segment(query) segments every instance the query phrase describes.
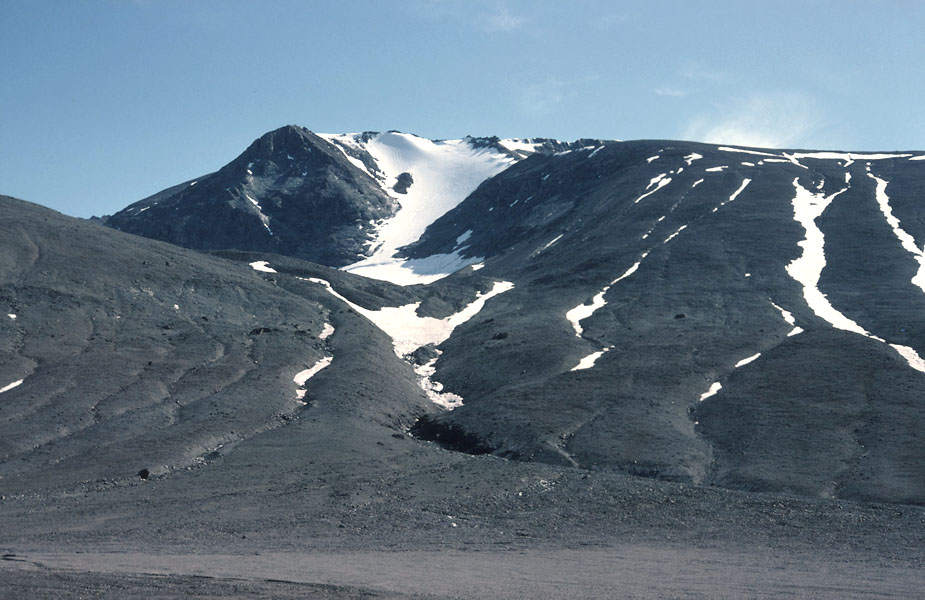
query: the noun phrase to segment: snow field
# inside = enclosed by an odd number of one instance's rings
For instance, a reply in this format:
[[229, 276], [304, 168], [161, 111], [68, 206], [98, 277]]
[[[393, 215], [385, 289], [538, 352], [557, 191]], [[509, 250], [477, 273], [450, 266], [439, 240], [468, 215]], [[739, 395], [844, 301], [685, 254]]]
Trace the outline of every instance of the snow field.
[[[458, 312], [443, 319], [431, 317], [421, 317], [416, 314], [419, 302], [396, 307], [384, 307], [378, 310], [366, 309], [350, 301], [335, 290], [325, 279], [309, 278], [304, 280], [322, 285], [333, 295], [347, 304], [356, 311], [368, 319], [392, 339], [394, 351], [398, 357], [404, 358], [422, 346], [431, 345], [437, 346], [450, 337], [454, 329], [478, 314], [488, 300], [513, 288], [513, 283], [501, 281], [494, 283], [492, 290], [484, 294], [479, 293], [474, 301]], [[427, 364], [414, 369], [422, 377], [421, 386], [433, 401], [448, 408], [453, 408], [462, 404], [462, 399], [455, 395], [442, 394], [442, 385], [430, 379], [436, 359]]]
[[[372, 156], [381, 172], [371, 172], [384, 191], [399, 202], [400, 208], [394, 216], [381, 222], [375, 234], [372, 255], [342, 269], [354, 273], [403, 285], [430, 283], [470, 264], [483, 261], [481, 257], [462, 258], [458, 249], [452, 253], [411, 260], [394, 257], [399, 248], [418, 240], [428, 226], [471, 194], [480, 183], [502, 171], [516, 160], [492, 148], [474, 148], [465, 140], [432, 141], [409, 134], [390, 132], [379, 134], [365, 142], [355, 135], [321, 135], [330, 142], [335, 141], [366, 151]], [[398, 194], [392, 189], [399, 175], [406, 172], [412, 174], [413, 182], [406, 194]], [[511, 146], [526, 151], [530, 144], [511, 141]], [[342, 151], [340, 144], [333, 144]]]

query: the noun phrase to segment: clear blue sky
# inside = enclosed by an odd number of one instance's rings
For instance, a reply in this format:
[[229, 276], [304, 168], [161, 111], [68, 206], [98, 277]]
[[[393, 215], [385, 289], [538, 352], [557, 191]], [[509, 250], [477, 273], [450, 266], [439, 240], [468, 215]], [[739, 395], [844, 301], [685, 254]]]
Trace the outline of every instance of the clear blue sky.
[[638, 1], [494, 0], [253, 0], [0, 0], [0, 191], [77, 216], [108, 214], [156, 191], [220, 168], [265, 131], [294, 123], [322, 133], [396, 129], [433, 138], [454, 138], [466, 135], [618, 139], [671, 138], [771, 146], [856, 150], [925, 149], [925, 2], [917, 0]]

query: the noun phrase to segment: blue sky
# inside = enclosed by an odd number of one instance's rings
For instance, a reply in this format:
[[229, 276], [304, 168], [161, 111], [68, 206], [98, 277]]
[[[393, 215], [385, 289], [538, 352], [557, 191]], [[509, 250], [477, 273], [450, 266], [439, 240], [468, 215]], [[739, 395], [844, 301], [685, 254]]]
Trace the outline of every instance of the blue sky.
[[395, 129], [433, 138], [456, 138], [466, 135], [619, 139], [668, 138], [780, 147], [856, 150], [925, 150], [925, 1], [676, 1], [648, 2], [528, 0], [261, 1], [211, 0], [0, 0], [0, 191], [77, 216], [109, 214], [154, 192], [220, 168], [265, 131], [294, 123], [322, 133]]

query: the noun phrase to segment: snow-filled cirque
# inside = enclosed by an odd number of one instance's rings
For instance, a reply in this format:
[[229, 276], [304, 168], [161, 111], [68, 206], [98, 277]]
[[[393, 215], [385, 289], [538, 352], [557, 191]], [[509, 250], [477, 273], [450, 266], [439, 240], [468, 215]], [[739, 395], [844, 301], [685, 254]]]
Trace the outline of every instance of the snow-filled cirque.
[[[367, 141], [361, 136], [349, 134], [337, 135], [325, 134], [321, 136], [333, 143], [366, 151], [373, 157], [380, 172], [371, 172], [386, 193], [399, 201], [401, 207], [394, 216], [378, 224], [370, 256], [345, 267], [350, 272], [403, 285], [429, 283], [471, 264], [481, 262], [481, 257], [462, 257], [463, 245], [449, 254], [442, 254], [420, 259], [403, 259], [395, 256], [398, 249], [417, 240], [431, 223], [465, 199], [480, 183], [502, 171], [514, 162], [513, 158], [492, 148], [474, 148], [467, 139], [435, 141], [404, 133], [389, 132], [376, 135]], [[399, 175], [409, 173], [413, 182], [403, 195], [394, 189]], [[527, 146], [516, 145], [517, 149], [528, 150]]]

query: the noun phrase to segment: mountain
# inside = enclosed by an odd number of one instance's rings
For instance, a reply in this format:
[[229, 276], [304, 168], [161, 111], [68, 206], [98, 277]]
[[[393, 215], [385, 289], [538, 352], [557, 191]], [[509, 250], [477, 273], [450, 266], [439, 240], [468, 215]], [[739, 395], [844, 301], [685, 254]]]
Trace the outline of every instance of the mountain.
[[[412, 432], [455, 449], [594, 470], [613, 470], [695, 484], [832, 497], [925, 503], [925, 456], [915, 443], [925, 412], [914, 399], [925, 393], [925, 292], [922, 218], [915, 202], [923, 165], [915, 153], [846, 153], [764, 150], [668, 141], [625, 142], [474, 139], [439, 142], [394, 133], [316, 136], [344, 155], [359, 177], [366, 176], [397, 204], [397, 212], [375, 224], [369, 253], [356, 263], [327, 262], [348, 272], [418, 286], [467, 277], [476, 270], [503, 291], [447, 337], [410, 339], [395, 346], [454, 399], [440, 402], [457, 410], [425, 418]], [[427, 303], [397, 329], [379, 313], [362, 313], [397, 340], [416, 320], [429, 317]], [[448, 318], [444, 305], [432, 316]]]
[[558, 151], [568, 145], [550, 140], [516, 141], [485, 138], [434, 142], [398, 132], [319, 136], [301, 127], [287, 126], [264, 134], [234, 160], [218, 171], [156, 193], [103, 220], [113, 228], [199, 250], [236, 249], [277, 253], [337, 267], [359, 263], [361, 270], [388, 257], [398, 246], [414, 242], [423, 230], [416, 229], [418, 223], [429, 223], [462, 200], [482, 181], [529, 153]]
[[757, 149], [674, 141], [430, 140], [397, 132], [319, 136], [293, 126], [268, 133], [217, 173], [165, 190], [98, 223], [72, 219], [17, 199], [0, 199], [0, 595], [61, 597], [78, 588], [104, 597], [260, 594], [271, 597], [611, 597], [616, 585], [635, 596], [787, 597], [807, 588], [817, 597], [913, 596], [920, 589], [925, 543], [925, 451], [919, 441], [925, 420], [925, 220], [921, 209], [924, 152], [863, 153]]

